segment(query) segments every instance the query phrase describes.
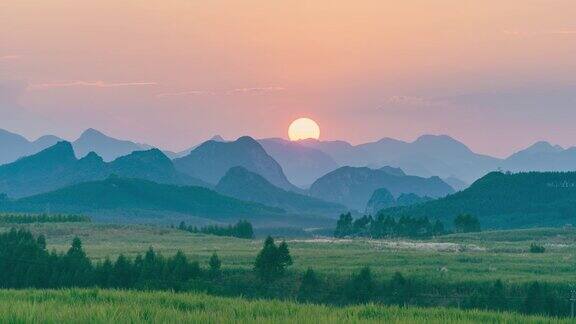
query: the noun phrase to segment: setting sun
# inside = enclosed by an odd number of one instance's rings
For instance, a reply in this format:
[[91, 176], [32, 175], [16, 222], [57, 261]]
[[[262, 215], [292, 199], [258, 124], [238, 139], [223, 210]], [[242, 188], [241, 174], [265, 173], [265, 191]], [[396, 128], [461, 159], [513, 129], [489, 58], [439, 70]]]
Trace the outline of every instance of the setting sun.
[[300, 118], [293, 121], [290, 125], [288, 131], [289, 138], [291, 141], [295, 141], [307, 139], [319, 139], [320, 135], [320, 128], [318, 124], [314, 120], [307, 118]]

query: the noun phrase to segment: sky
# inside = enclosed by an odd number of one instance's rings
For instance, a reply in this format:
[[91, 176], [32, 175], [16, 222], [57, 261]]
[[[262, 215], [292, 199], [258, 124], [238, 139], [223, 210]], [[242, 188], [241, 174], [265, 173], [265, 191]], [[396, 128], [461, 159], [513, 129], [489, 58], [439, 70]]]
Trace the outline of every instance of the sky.
[[465, 143], [475, 151], [502, 157], [541, 139], [565, 146], [576, 146], [576, 19], [576, 0], [494, 0], [478, 1], [456, 0], [353, 1], [185, 0], [4, 0], [0, 2], [0, 127], [32, 138], [50, 133], [73, 140], [86, 128], [96, 128], [110, 135], [174, 150], [183, 149], [218, 134], [230, 139], [245, 135], [257, 137], [287, 137], [288, 124], [298, 117], [310, 117], [319, 123], [323, 140], [340, 139], [360, 143], [388, 137], [411, 141], [423, 134], [447, 134]]

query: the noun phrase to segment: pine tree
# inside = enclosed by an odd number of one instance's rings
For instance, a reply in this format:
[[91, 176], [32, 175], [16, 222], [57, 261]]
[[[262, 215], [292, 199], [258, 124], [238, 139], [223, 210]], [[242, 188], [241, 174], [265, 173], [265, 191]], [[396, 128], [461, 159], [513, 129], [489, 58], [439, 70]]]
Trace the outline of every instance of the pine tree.
[[487, 304], [490, 309], [498, 310], [502, 310], [507, 309], [507, 299], [506, 299], [504, 286], [501, 280], [497, 280], [491, 288], [488, 294], [488, 299]]
[[371, 271], [369, 267], [363, 267], [360, 272], [352, 278], [351, 283], [349, 287], [349, 294], [351, 298], [354, 302], [364, 303], [372, 299], [375, 293], [376, 287], [376, 283], [372, 276]]
[[278, 259], [281, 266], [283, 270], [287, 267], [292, 265], [293, 263], [292, 257], [291, 257], [287, 243], [283, 240], [278, 247], [277, 251], [278, 255]]
[[211, 257], [209, 261], [210, 273], [212, 277], [215, 277], [220, 275], [221, 267], [221, 262], [217, 254], [214, 252]]
[[529, 314], [543, 314], [544, 304], [544, 297], [541, 286], [538, 282], [533, 282], [528, 288], [526, 297], [524, 301], [524, 311]]
[[303, 301], [314, 301], [316, 300], [315, 296], [319, 293], [320, 281], [317, 276], [315, 272], [309, 267], [304, 274], [302, 278], [300, 286], [298, 292], [298, 300]]

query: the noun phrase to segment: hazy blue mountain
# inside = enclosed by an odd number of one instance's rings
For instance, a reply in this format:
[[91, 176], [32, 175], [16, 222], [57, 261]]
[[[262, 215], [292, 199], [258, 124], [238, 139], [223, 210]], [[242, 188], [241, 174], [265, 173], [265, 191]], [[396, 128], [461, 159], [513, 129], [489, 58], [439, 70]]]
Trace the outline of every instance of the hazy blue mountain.
[[12, 197], [21, 197], [54, 190], [62, 187], [81, 182], [104, 179], [112, 174], [129, 177], [133, 177], [152, 180], [164, 183], [196, 185], [208, 185], [203, 182], [186, 175], [178, 173], [170, 160], [157, 149], [136, 152], [107, 163], [93, 151], [80, 159], [76, 159], [71, 143], [63, 141], [36, 154], [18, 160], [12, 163], [0, 166], [0, 193], [5, 193]]
[[562, 226], [566, 224], [574, 224], [576, 220], [574, 209], [576, 202], [576, 172], [534, 172], [511, 174], [493, 172], [480, 179], [464, 190], [440, 199], [408, 207], [386, 209], [384, 213], [392, 215], [410, 215], [414, 217], [424, 216], [440, 219], [450, 224], [457, 215], [465, 213], [471, 214], [479, 218], [483, 228], [512, 228], [546, 226]]
[[16, 134], [0, 129], [0, 165], [13, 162], [22, 157], [34, 154], [44, 149], [57, 143], [60, 139], [55, 136], [44, 136], [34, 141], [30, 141], [20, 135]]
[[576, 170], [576, 148], [563, 149], [563, 148], [557, 145], [553, 145], [547, 142], [537, 142], [531, 146], [512, 155], [502, 162], [500, 166], [503, 170], [516, 172], [521, 171], [572, 171]]
[[258, 141], [264, 148], [268, 154], [274, 158], [281, 166], [290, 182], [302, 187], [307, 187], [320, 177], [338, 168], [338, 164], [327, 154], [320, 150], [308, 147], [298, 142], [293, 142], [278, 138], [271, 138], [258, 140]]
[[465, 189], [469, 187], [469, 184], [455, 177], [450, 177], [443, 179], [443, 181], [450, 185], [455, 191], [460, 191]]
[[404, 176], [406, 175], [402, 169], [388, 166], [384, 166], [384, 167], [379, 168], [379, 170], [383, 171], [391, 175], [400, 176]]
[[91, 152], [95, 152], [102, 157], [104, 161], [111, 161], [121, 156], [127, 155], [135, 151], [139, 151], [149, 149], [152, 147], [144, 144], [140, 144], [125, 140], [120, 140], [106, 135], [94, 129], [88, 129], [82, 133], [80, 137], [75, 141], [73, 143], [74, 151], [78, 157], [82, 157]]
[[391, 174], [383, 170], [377, 170], [364, 167], [342, 167], [318, 179], [310, 188], [310, 195], [317, 198], [332, 202], [339, 203], [358, 210], [364, 210], [364, 209], [376, 189], [385, 188], [395, 197], [399, 197], [401, 193], [413, 193], [419, 196], [426, 196], [435, 198], [444, 196], [455, 192], [452, 188], [438, 177], [425, 178], [414, 176], [400, 176]]
[[293, 192], [284, 190], [275, 186], [259, 175], [249, 171], [243, 167], [232, 167], [219, 182], [215, 189], [219, 193], [246, 201], [258, 202], [270, 206], [282, 208], [288, 212], [295, 212], [301, 214], [309, 214], [326, 215], [332, 217], [336, 217], [341, 213], [348, 209], [344, 206], [333, 203], [326, 202], [321, 200]]
[[336, 162], [338, 164], [342, 166], [366, 166], [370, 164], [369, 152], [366, 152], [362, 149], [345, 141], [323, 141], [312, 139], [298, 141], [299, 144], [307, 147], [317, 149], [324, 152], [333, 158]]
[[237, 166], [241, 166], [252, 172], [259, 174], [274, 185], [285, 190], [299, 191], [298, 189], [288, 181], [280, 165], [271, 157], [257, 141], [250, 137], [244, 136], [232, 142], [220, 142], [211, 140], [202, 144], [191, 152], [187, 156], [173, 160], [177, 170], [184, 173], [212, 184], [217, 184], [230, 168]]
[[49, 205], [51, 210], [61, 212], [84, 212], [113, 210], [120, 214], [124, 214], [131, 210], [136, 211], [147, 210], [157, 212], [170, 212], [223, 220], [231, 218], [238, 219], [260, 217], [271, 214], [281, 214], [282, 210], [255, 203], [241, 201], [233, 198], [224, 196], [206, 188], [190, 186], [179, 186], [155, 183], [148, 180], [123, 178], [112, 176], [104, 180], [87, 182], [77, 184], [53, 191], [20, 199], [16, 201], [6, 203], [3, 209], [21, 210], [43, 210]]
[[389, 166], [398, 167], [408, 174], [425, 177], [436, 176], [443, 178], [454, 177], [470, 182], [497, 168], [501, 160], [488, 156], [474, 153], [462, 143], [446, 135], [424, 135], [412, 142], [407, 142], [389, 138], [384, 138], [378, 141], [354, 146], [348, 143], [340, 141], [326, 142], [311, 140], [303, 141], [303, 145], [321, 150], [328, 154], [340, 165], [357, 166], [369, 166], [374, 169], [383, 166]]

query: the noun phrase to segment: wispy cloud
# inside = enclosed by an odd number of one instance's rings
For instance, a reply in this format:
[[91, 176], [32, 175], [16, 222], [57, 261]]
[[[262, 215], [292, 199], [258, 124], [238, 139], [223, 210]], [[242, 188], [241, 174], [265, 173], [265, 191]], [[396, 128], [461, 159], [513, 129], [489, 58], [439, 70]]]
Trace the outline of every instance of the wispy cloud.
[[213, 95], [217, 94], [213, 91], [199, 90], [188, 90], [190, 91], [172, 92], [164, 93], [160, 93], [155, 96], [158, 98], [171, 97], [186, 96], [207, 95]]
[[224, 95], [231, 96], [229, 95], [251, 94], [258, 95], [273, 92], [282, 91], [286, 88], [275, 86], [271, 86], [269, 87], [260, 87], [238, 88], [227, 90], [222, 91], [204, 90], [189, 90], [185, 91], [173, 92], [160, 93], [155, 96], [158, 98], [172, 97], [185, 96], [203, 96]]
[[535, 31], [513, 30], [504, 30], [503, 33], [507, 35], [518, 36], [528, 36], [551, 35], [576, 35], [576, 29], [559, 29], [555, 30], [543, 30]]
[[424, 108], [437, 109], [452, 109], [457, 108], [460, 106], [453, 103], [448, 100], [433, 98], [427, 98], [414, 96], [410, 96], [396, 95], [385, 98], [383, 104], [380, 108], [384, 110], [391, 109], [420, 109]]
[[6, 61], [15, 60], [19, 59], [21, 57], [18, 55], [0, 55], [0, 62]]
[[282, 87], [252, 87], [250, 88], [241, 88], [233, 89], [226, 91], [227, 96], [228, 95], [241, 94], [259, 94], [273, 92], [282, 91], [286, 89]]
[[34, 84], [29, 84], [28, 89], [31, 90], [40, 90], [56, 88], [83, 87], [109, 88], [124, 87], [149, 86], [154, 86], [158, 84], [155, 82], [108, 82], [99, 80], [97, 81], [88, 81], [74, 80], [76, 81], [58, 82], [53, 82]]

